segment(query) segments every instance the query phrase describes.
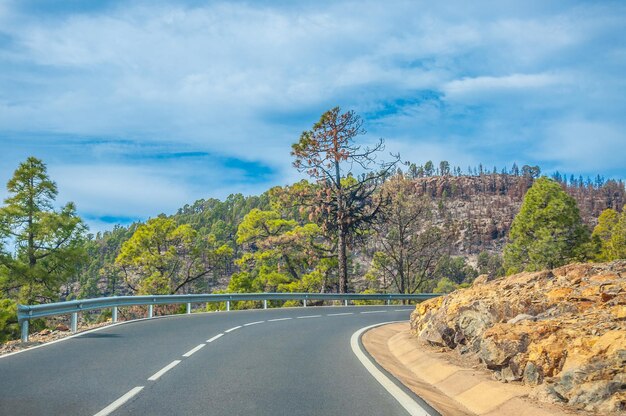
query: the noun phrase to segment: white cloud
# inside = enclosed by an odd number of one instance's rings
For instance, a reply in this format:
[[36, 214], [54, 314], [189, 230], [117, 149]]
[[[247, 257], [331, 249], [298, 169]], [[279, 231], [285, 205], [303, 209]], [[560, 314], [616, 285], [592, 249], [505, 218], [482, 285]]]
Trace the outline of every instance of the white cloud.
[[565, 81], [564, 77], [551, 74], [514, 74], [503, 76], [493, 76], [467, 77], [449, 82], [443, 86], [443, 90], [448, 98], [452, 99], [464, 96], [497, 93], [505, 93], [513, 91], [524, 91], [528, 92], [529, 89], [534, 89], [547, 87], [559, 84]]

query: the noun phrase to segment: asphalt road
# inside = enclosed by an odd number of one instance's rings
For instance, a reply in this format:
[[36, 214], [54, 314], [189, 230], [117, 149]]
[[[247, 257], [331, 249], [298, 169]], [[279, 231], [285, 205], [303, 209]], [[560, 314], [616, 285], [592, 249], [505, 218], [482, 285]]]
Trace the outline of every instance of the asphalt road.
[[128, 323], [107, 328], [44, 347], [0, 359], [0, 415], [102, 415], [114, 408], [111, 415], [365, 415], [406, 416], [406, 412], [397, 402], [366, 370], [351, 350], [350, 337], [356, 330], [375, 323], [408, 319], [412, 307], [386, 306], [365, 307], [313, 307], [183, 315]]

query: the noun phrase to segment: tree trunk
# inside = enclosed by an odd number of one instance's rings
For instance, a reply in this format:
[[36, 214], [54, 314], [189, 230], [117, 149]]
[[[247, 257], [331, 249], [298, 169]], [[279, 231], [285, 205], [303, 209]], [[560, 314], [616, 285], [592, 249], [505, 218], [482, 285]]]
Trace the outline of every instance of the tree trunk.
[[288, 256], [283, 254], [283, 256], [282, 256], [285, 261], [288, 271], [295, 280], [300, 280], [300, 278], [291, 261], [289, 257]]
[[335, 183], [337, 199], [337, 217], [338, 239], [338, 263], [339, 285], [339, 293], [347, 293], [348, 289], [347, 256], [346, 252], [347, 240], [347, 231], [345, 225], [345, 212], [340, 170], [339, 161], [340, 163], [338, 143], [335, 139], [335, 153], [336, 157], [335, 162]]
[[338, 263], [339, 285], [339, 293], [347, 293], [348, 287], [347, 260], [346, 247], [347, 244], [345, 232], [342, 227], [339, 227], [338, 244]]

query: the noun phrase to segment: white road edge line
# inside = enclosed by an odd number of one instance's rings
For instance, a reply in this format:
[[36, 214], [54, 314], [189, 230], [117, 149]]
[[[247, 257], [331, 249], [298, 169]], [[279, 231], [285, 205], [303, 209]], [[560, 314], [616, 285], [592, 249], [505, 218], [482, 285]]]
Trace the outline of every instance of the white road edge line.
[[347, 313], [349, 312], [345, 313], [342, 313], [328, 314], [325, 316], [341, 316], [352, 315], [355, 313], [351, 312]]
[[154, 381], [158, 380], [161, 376], [181, 362], [183, 362], [180, 360], [175, 360], [148, 378], [148, 381]]
[[208, 343], [210, 343], [218, 339], [224, 335], [225, 334], [221, 333], [211, 338], [206, 341]]
[[301, 316], [295, 318], [297, 319], [314, 318], [317, 318], [323, 316], [321, 315], [309, 315], [305, 316]]
[[361, 314], [365, 314], [382, 313], [386, 313], [387, 311], [382, 310], [378, 310], [376, 311], [364, 311], [359, 313]]
[[228, 333], [229, 333], [242, 327], [241, 325], [234, 327], [229, 329], [223, 332]]
[[96, 414], [93, 416], [106, 416], [112, 413], [118, 408], [124, 404], [141, 391], [145, 386], [137, 386], [132, 389]]
[[400, 321], [392, 321], [394, 322], [380, 323], [365, 327], [358, 330], [351, 336], [350, 344], [354, 354], [375, 379], [390, 393], [411, 416], [432, 416], [428, 412], [392, 381], [374, 365], [368, 357], [364, 354], [359, 345], [359, 339], [362, 334], [368, 330], [377, 326], [383, 325], [389, 323], [398, 322]]
[[257, 321], [255, 322], [247, 323], [242, 326], [246, 327], [248, 326], [260, 324], [266, 322], [264, 321]]
[[290, 317], [286, 318], [281, 318], [271, 319], [267, 321], [269, 322], [275, 322], [289, 320], [294, 319], [293, 318], [288, 318]]
[[183, 354], [183, 357], [189, 357], [196, 352], [205, 346], [206, 344], [202, 343], [204, 344], [200, 344], [189, 351], [187, 353]]

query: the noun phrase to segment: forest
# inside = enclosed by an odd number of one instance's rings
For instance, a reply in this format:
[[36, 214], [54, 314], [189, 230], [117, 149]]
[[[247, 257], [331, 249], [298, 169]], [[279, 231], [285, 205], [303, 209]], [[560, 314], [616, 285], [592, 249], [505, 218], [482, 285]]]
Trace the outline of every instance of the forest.
[[225, 200], [203, 199], [185, 205], [172, 215], [161, 214], [142, 222], [95, 234], [90, 233], [71, 201], [62, 206], [56, 201], [58, 190], [43, 161], [32, 157], [19, 164], [7, 185], [8, 196], [0, 210], [0, 341], [17, 337], [16, 305], [116, 295], [235, 292], [274, 292], [445, 293], [470, 284], [479, 275], [497, 276], [558, 266], [575, 261], [607, 261], [626, 257], [626, 194], [623, 181], [555, 172], [547, 178], [538, 166], [485, 167], [481, 165], [464, 169], [444, 161], [418, 164], [401, 160], [400, 155], [386, 154], [383, 139], [369, 147], [358, 143], [364, 133], [360, 116], [335, 108], [327, 112], [292, 145], [293, 166], [307, 178], [286, 186], [276, 186], [257, 196], [229, 195]]

